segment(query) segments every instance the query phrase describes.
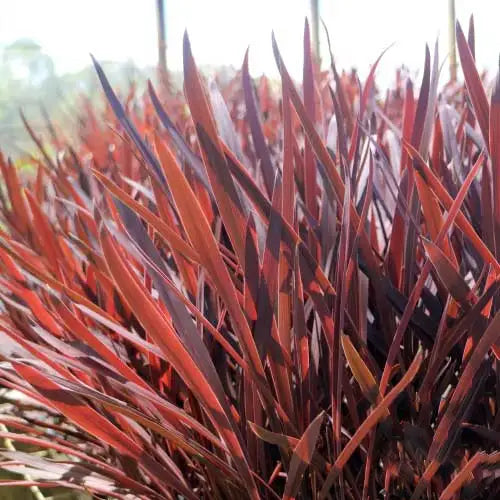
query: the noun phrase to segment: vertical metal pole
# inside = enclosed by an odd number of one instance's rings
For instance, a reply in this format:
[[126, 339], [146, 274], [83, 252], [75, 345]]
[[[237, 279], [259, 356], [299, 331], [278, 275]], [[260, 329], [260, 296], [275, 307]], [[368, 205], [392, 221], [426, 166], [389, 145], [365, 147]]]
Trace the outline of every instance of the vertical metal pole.
[[167, 0], [156, 0], [157, 21], [158, 43], [158, 67], [159, 73], [161, 78], [166, 77], [167, 73], [167, 66], [166, 51], [167, 47], [166, 40], [165, 7], [166, 1]]
[[457, 78], [457, 67], [456, 44], [456, 39], [455, 22], [456, 18], [455, 7], [455, 0], [449, 0], [448, 5], [448, 12], [449, 34], [449, 61], [450, 77], [450, 81], [454, 82]]
[[312, 45], [313, 51], [317, 61], [320, 62], [320, 53], [319, 30], [319, 0], [310, 0], [311, 31]]

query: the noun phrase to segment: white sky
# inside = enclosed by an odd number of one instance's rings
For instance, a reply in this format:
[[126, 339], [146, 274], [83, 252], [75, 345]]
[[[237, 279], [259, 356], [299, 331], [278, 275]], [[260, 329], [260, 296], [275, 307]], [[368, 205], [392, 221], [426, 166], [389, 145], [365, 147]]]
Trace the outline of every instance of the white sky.
[[[53, 59], [58, 72], [76, 71], [90, 63], [89, 51], [100, 60], [133, 61], [140, 66], [155, 64], [156, 58], [156, 21], [154, 0], [0, 0], [0, 46], [28, 36], [38, 42]], [[294, 76], [300, 77], [302, 61], [302, 36], [304, 17], [308, 14], [309, 0], [166, 0], [167, 16], [168, 64], [173, 70], [182, 68], [182, 36], [184, 29], [188, 28], [195, 57], [199, 64], [230, 64], [240, 67], [246, 47], [250, 45], [250, 66], [254, 76], [264, 72], [276, 75], [270, 40], [271, 30], [275, 31], [285, 62]], [[383, 49], [392, 43], [397, 42], [384, 57], [378, 75], [386, 85], [393, 77], [394, 68], [403, 62], [413, 71], [423, 66], [424, 45], [427, 41], [432, 48], [436, 37], [440, 36], [440, 60], [446, 56], [448, 43], [447, 10], [448, 0], [320, 0], [320, 12], [329, 29], [338, 66], [348, 68], [356, 64], [362, 76]], [[466, 31], [470, 13], [474, 12], [476, 31], [476, 51], [478, 66], [496, 72], [500, 47], [500, 0], [456, 0], [457, 16]]]

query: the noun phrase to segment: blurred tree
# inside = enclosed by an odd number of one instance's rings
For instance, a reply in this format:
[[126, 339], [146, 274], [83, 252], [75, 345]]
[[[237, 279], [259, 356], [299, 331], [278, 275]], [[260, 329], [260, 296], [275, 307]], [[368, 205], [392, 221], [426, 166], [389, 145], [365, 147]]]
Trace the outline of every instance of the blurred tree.
[[2, 63], [2, 76], [6, 78], [7, 85], [16, 85], [20, 84], [37, 86], [43, 84], [47, 80], [55, 76], [53, 61], [49, 56], [43, 53], [40, 45], [30, 39], [19, 39], [5, 48], [3, 52]]
[[17, 147], [22, 149], [25, 138], [19, 118], [19, 109], [23, 108], [30, 116], [35, 108], [36, 120], [39, 121], [39, 104], [43, 101], [46, 107], [52, 107], [57, 100], [59, 88], [52, 59], [44, 53], [40, 45], [30, 39], [23, 38], [16, 41], [4, 48], [0, 55], [0, 148], [10, 154], [14, 153]]

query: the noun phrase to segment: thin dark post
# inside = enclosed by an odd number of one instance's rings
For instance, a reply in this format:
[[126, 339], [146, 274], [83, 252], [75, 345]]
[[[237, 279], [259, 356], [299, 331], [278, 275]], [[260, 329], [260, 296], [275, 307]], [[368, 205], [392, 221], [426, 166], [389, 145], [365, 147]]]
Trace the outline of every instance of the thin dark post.
[[310, 4], [311, 28], [311, 34], [313, 51], [317, 61], [320, 62], [320, 53], [319, 30], [319, 0], [310, 0]]
[[450, 81], [456, 81], [457, 77], [457, 67], [456, 46], [456, 42], [455, 21], [456, 17], [455, 8], [455, 0], [449, 0], [448, 7], [449, 36], [449, 57]]
[[158, 42], [158, 68], [159, 74], [162, 79], [166, 77], [167, 73], [167, 66], [166, 51], [167, 47], [166, 40], [165, 7], [166, 0], [157, 0], [157, 20]]

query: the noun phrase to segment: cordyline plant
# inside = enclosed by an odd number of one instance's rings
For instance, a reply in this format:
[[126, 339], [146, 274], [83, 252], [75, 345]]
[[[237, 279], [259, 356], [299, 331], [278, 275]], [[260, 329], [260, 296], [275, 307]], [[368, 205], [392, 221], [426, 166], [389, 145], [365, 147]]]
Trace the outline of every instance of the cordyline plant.
[[292, 81], [274, 39], [273, 49], [282, 82], [279, 100], [264, 77], [257, 85], [250, 79], [248, 53], [240, 74], [220, 91], [200, 78], [187, 36], [184, 40], [184, 98], [150, 88], [142, 102], [131, 93], [124, 103], [117, 98], [97, 61], [95, 66], [109, 104], [101, 117], [87, 104], [81, 116], [81, 136], [71, 145], [52, 124], [45, 142], [25, 123], [41, 154], [31, 159], [37, 175], [22, 182], [12, 162], [2, 159], [0, 266], [2, 335], [14, 345], [0, 363], [0, 384], [24, 398], [13, 399], [0, 416], [0, 438], [9, 440], [0, 467], [24, 476], [2, 484], [38, 487], [65, 486], [103, 498], [255, 499], [498, 498], [500, 457], [500, 301], [500, 82], [497, 78], [489, 98], [474, 63], [474, 31], [472, 22], [467, 40], [457, 24], [457, 43], [466, 85], [451, 83], [438, 92], [439, 66], [437, 48], [432, 59], [427, 48], [418, 98], [410, 79], [401, 77], [383, 101], [375, 99], [375, 62], [363, 86], [354, 75], [338, 74], [332, 58], [330, 72], [320, 73], [312, 58], [307, 23], [304, 38], [304, 67], [301, 93]]

